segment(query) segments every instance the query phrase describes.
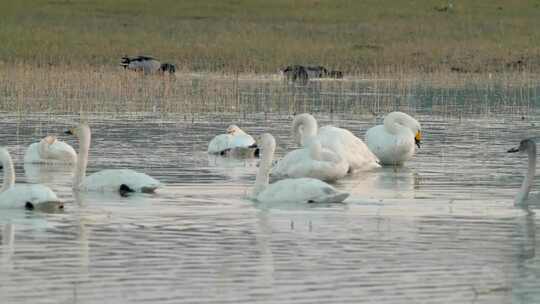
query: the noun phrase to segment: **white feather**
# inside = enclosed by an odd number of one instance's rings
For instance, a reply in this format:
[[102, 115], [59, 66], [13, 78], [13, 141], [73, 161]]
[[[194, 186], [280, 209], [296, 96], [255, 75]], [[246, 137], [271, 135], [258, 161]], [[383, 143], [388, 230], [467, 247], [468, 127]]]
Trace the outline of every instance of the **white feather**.
[[296, 116], [293, 122], [293, 131], [301, 144], [308, 143], [313, 137], [320, 141], [322, 147], [333, 151], [339, 155], [348, 162], [350, 171], [361, 170], [369, 170], [380, 167], [377, 158], [369, 149], [364, 142], [348, 130], [332, 126], [326, 126], [318, 129], [317, 122], [312, 115], [305, 113]]
[[275, 148], [275, 140], [272, 135], [266, 133], [262, 135], [261, 143], [262, 155], [258, 171], [254, 188], [251, 196], [262, 203], [292, 203], [315, 202], [327, 203], [334, 202], [341, 202], [347, 198], [349, 194], [338, 191], [326, 183], [317, 179], [309, 178], [285, 179], [269, 185], [269, 173]]
[[127, 169], [110, 169], [97, 172], [89, 176], [86, 176], [86, 170], [91, 138], [91, 132], [89, 126], [82, 123], [79, 127], [71, 129], [69, 132], [79, 138], [79, 159], [74, 177], [73, 188], [80, 191], [101, 191], [99, 192], [119, 191], [121, 185], [127, 186], [132, 190], [138, 192], [153, 192], [161, 186], [159, 182], [146, 174]]
[[382, 164], [389, 165], [402, 165], [413, 157], [416, 149], [415, 144], [415, 137], [421, 138], [420, 132], [421, 126], [415, 119], [404, 113], [400, 112], [392, 112], [385, 117], [383, 125], [378, 125], [369, 129], [366, 134], [366, 141], [370, 150], [378, 157]]
[[230, 150], [240, 150], [247, 149], [255, 144], [255, 140], [248, 134], [235, 125], [232, 125], [227, 128], [227, 134], [221, 134], [216, 136], [209, 142], [208, 149], [208, 153], [213, 154], [221, 154], [225, 152], [232, 153], [236, 153]]
[[40, 184], [15, 184], [15, 173], [12, 160], [6, 148], [0, 148], [0, 161], [2, 164], [4, 175], [2, 187], [0, 190], [0, 207], [5, 208], [24, 208], [27, 203], [31, 203], [34, 205], [38, 205], [42, 203], [55, 202], [61, 203], [55, 193], [49, 188]]
[[24, 160], [25, 163], [75, 163], [77, 160], [77, 155], [74, 149], [68, 144], [62, 141], [57, 140], [55, 136], [48, 136], [44, 138], [39, 142], [31, 144], [27, 149], [25, 153]]
[[339, 155], [333, 151], [328, 149], [323, 149], [319, 141], [315, 140], [304, 148], [295, 150], [288, 153], [275, 165], [271, 172], [272, 178], [282, 179], [283, 178], [292, 178], [309, 177], [319, 179], [325, 181], [334, 181], [345, 176], [349, 169], [349, 163]]

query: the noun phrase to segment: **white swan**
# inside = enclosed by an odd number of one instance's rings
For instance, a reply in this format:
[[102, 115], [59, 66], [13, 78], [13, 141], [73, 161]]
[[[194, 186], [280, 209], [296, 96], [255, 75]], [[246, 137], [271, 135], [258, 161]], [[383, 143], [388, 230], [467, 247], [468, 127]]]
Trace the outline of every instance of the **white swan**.
[[383, 165], [402, 165], [413, 157], [415, 150], [415, 145], [420, 147], [420, 142], [422, 138], [421, 131], [421, 125], [417, 120], [402, 112], [391, 112], [385, 117], [383, 125], [378, 125], [369, 129], [366, 134], [366, 141], [369, 148], [379, 159]]
[[325, 181], [334, 181], [343, 177], [348, 173], [349, 165], [346, 160], [332, 150], [323, 149], [319, 139], [312, 139], [310, 143], [306, 144], [304, 148], [295, 150], [288, 153], [272, 168], [271, 174], [272, 178], [282, 179], [287, 178], [309, 177], [319, 179]]
[[0, 207], [5, 208], [21, 208], [32, 209], [36, 208], [45, 209], [50, 208], [61, 209], [63, 208], [63, 204], [51, 189], [41, 184], [15, 184], [15, 173], [13, 163], [7, 148], [0, 147], [0, 160], [1, 164], [0, 168], [3, 168], [4, 172], [3, 184], [0, 190]]
[[254, 188], [252, 192], [252, 197], [258, 201], [264, 203], [292, 203], [315, 202], [326, 203], [337, 202], [341, 202], [349, 196], [349, 193], [340, 192], [324, 182], [317, 179], [308, 178], [285, 179], [269, 185], [269, 174], [271, 167], [276, 144], [273, 136], [267, 133], [262, 135], [261, 141], [262, 155], [258, 171]]
[[520, 190], [517, 194], [515, 198], [515, 204], [518, 205], [524, 204], [528, 197], [534, 180], [536, 168], [536, 143], [534, 139], [530, 138], [521, 141], [519, 147], [513, 148], [507, 151], [509, 153], [513, 153], [518, 152], [527, 153], [528, 157], [528, 167], [527, 172], [523, 180]]
[[57, 140], [56, 136], [47, 136], [40, 141], [41, 142], [31, 144], [27, 149], [25, 153], [24, 160], [25, 163], [75, 163], [77, 160], [77, 155], [74, 149], [68, 144], [62, 141]]
[[73, 190], [83, 191], [118, 192], [123, 196], [130, 192], [137, 192], [152, 193], [161, 186], [160, 182], [153, 178], [145, 174], [128, 169], [108, 169], [97, 172], [86, 177], [86, 170], [91, 139], [91, 132], [89, 126], [83, 123], [77, 127], [69, 129], [66, 133], [75, 136], [79, 138], [79, 159], [77, 163], [74, 177], [73, 186]]
[[209, 143], [208, 148], [208, 153], [213, 154], [218, 154], [224, 156], [245, 156], [252, 157], [258, 155], [258, 150], [254, 139], [237, 126], [235, 125], [231, 125], [226, 129], [227, 134], [216, 135]]
[[369, 170], [380, 167], [377, 157], [370, 151], [364, 142], [348, 130], [332, 126], [326, 126], [319, 129], [315, 118], [309, 114], [306, 113], [295, 116], [292, 129], [300, 144], [308, 143], [311, 138], [317, 138], [320, 142], [323, 148], [331, 150], [335, 152], [348, 162], [350, 171], [359, 170]]

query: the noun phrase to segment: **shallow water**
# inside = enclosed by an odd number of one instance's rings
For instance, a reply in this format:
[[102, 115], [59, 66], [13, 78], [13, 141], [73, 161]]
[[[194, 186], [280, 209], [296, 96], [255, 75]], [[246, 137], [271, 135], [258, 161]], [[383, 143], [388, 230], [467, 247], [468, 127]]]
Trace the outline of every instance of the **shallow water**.
[[[540, 301], [540, 272], [537, 215], [514, 207], [512, 201], [526, 166], [524, 156], [505, 153], [523, 138], [535, 135], [540, 118], [534, 106], [524, 118], [516, 111], [471, 111], [471, 115], [440, 113], [430, 104], [406, 109], [422, 122], [425, 139], [416, 157], [403, 168], [386, 168], [378, 171], [350, 176], [336, 183], [336, 188], [353, 193], [344, 205], [260, 205], [245, 198], [257, 169], [257, 160], [230, 160], [205, 154], [207, 142], [234, 121], [249, 133], [273, 132], [278, 142], [278, 156], [295, 147], [290, 136], [291, 115], [259, 114], [199, 115], [195, 118], [105, 114], [89, 117], [93, 130], [89, 173], [104, 168], [130, 168], [146, 172], [164, 183], [165, 187], [156, 195], [137, 195], [129, 198], [98, 194], [74, 195], [71, 190], [70, 167], [22, 166], [21, 162], [25, 147], [48, 133], [60, 133], [79, 118], [68, 115], [1, 115], [0, 144], [8, 146], [17, 162], [18, 181], [40, 181], [50, 186], [67, 202], [63, 213], [51, 214], [13, 210], [0, 213], [0, 303], [293, 303], [509, 303], [532, 303]], [[319, 125], [334, 124], [348, 128], [361, 137], [369, 127], [381, 121], [381, 115], [319, 114]], [[61, 137], [76, 147], [74, 139]]]

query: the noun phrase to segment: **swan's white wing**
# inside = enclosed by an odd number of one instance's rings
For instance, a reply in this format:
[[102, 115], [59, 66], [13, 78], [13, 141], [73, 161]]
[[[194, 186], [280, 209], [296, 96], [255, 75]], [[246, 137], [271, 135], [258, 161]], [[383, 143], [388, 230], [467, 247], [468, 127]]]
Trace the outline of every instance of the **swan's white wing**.
[[43, 185], [39, 184], [17, 184], [0, 193], [0, 208], [24, 208], [26, 203], [28, 202], [36, 204], [47, 202], [54, 202], [59, 200], [55, 193], [49, 188]]
[[68, 144], [62, 141], [56, 141], [50, 145], [48, 145], [48, 150], [47, 152], [48, 158], [67, 162], [76, 162], [77, 156], [77, 154], [73, 148]]
[[372, 153], [364, 142], [348, 130], [331, 126], [326, 126], [319, 129], [318, 137], [323, 147], [334, 151], [348, 161], [351, 170], [370, 170], [379, 167], [378, 158]]
[[400, 165], [409, 160], [414, 156], [415, 148], [414, 135], [408, 134], [408, 131], [397, 135], [388, 133], [383, 125], [378, 125], [369, 129], [366, 134], [366, 141], [370, 150], [379, 158], [382, 164], [393, 165]]
[[125, 185], [137, 192], [151, 192], [160, 187], [161, 186], [160, 182], [146, 174], [137, 172], [129, 169], [109, 169], [97, 172], [86, 177], [81, 187], [82, 189], [90, 191], [110, 192], [110, 191], [114, 192], [119, 191], [121, 185]]
[[328, 203], [341, 202], [346, 199], [349, 195], [348, 193], [340, 192], [331, 186], [317, 179], [309, 178], [299, 178], [295, 179], [285, 179], [269, 185], [262, 192], [257, 195], [257, 200], [264, 203], [298, 203], [309, 202]]
[[280, 179], [285, 178], [292, 178], [309, 177], [327, 181], [333, 181], [343, 177], [346, 175], [349, 167], [347, 162], [343, 160], [333, 152], [326, 149], [323, 150], [321, 160], [314, 160], [311, 156], [307, 148], [304, 148], [291, 151], [275, 165], [272, 171], [272, 178]]
[[[73, 148], [68, 144], [64, 142], [60, 141], [56, 141], [52, 144], [48, 144], [42, 141], [43, 142], [34, 143], [30, 145], [27, 149], [25, 153], [24, 160], [25, 163], [72, 163], [76, 162], [77, 158], [77, 154]], [[40, 149], [43, 149], [44, 155], [40, 153]]]
[[255, 141], [250, 135], [246, 134], [240, 134], [238, 135], [232, 136], [232, 140], [230, 144], [230, 148], [244, 147], [249, 147], [255, 144]]
[[230, 148], [232, 140], [232, 136], [228, 134], [220, 134], [222, 135], [215, 136], [210, 142], [208, 146], [208, 153], [217, 154], [221, 152]]

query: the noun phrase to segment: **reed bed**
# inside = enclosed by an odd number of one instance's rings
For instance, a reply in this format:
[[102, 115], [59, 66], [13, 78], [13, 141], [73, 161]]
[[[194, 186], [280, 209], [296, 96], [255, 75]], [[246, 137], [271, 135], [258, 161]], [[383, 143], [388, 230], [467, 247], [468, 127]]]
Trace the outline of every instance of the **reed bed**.
[[178, 73], [174, 76], [146, 76], [119, 68], [85, 66], [79, 69], [73, 69], [69, 66], [37, 66], [19, 64], [0, 66], [0, 111], [23, 113], [37, 112], [50, 113], [152, 113], [156, 115], [182, 114], [191, 116], [200, 113], [237, 113], [244, 114], [268, 112], [290, 114], [300, 112], [344, 113], [373, 115], [399, 109], [411, 112], [421, 108], [435, 112], [471, 114], [495, 112], [513, 112], [525, 115], [531, 106], [540, 102], [539, 75], [526, 72], [513, 73], [477, 74], [438, 73], [351, 75], [342, 80], [311, 81], [304, 87], [285, 82], [278, 74], [268, 74]]

